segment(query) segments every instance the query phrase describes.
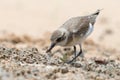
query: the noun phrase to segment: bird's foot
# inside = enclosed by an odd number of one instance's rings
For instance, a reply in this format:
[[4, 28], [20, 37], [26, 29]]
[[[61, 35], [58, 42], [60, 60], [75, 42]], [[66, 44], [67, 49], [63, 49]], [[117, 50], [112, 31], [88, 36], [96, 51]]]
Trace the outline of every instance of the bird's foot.
[[65, 62], [65, 63], [70, 64], [77, 61], [76, 60], [76, 59], [73, 58], [73, 59]]
[[67, 61], [64, 63], [70, 64], [74, 61], [72, 60], [68, 61]]

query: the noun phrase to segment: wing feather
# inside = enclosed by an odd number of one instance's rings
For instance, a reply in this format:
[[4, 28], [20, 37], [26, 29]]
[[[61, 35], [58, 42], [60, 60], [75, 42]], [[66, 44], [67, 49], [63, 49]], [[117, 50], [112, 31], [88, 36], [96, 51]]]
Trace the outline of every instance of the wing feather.
[[62, 27], [66, 28], [69, 32], [74, 33], [75, 33], [81, 30], [81, 28], [88, 27], [89, 25], [89, 18], [87, 16], [84, 16], [80, 17], [75, 17], [70, 19], [64, 23], [61, 27]]

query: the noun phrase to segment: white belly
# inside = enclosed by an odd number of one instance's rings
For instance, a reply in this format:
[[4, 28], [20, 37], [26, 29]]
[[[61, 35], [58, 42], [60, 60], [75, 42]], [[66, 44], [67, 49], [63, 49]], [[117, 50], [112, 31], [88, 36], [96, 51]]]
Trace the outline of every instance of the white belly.
[[86, 38], [74, 38], [73, 41], [72, 41], [66, 45], [64, 46], [72, 46], [81, 44], [85, 39]]

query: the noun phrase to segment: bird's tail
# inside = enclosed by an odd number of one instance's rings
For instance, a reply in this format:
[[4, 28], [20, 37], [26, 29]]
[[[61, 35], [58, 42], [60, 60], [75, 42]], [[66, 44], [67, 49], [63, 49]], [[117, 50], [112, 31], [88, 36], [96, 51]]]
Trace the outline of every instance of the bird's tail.
[[94, 13], [91, 15], [99, 15], [100, 11], [104, 9], [99, 9]]

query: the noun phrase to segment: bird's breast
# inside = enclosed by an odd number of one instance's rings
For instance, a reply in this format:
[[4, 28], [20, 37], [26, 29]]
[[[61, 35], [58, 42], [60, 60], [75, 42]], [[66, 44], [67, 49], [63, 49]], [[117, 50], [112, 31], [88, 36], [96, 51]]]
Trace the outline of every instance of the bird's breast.
[[79, 44], [80, 44], [84, 41], [85, 37], [78, 35], [80, 36], [76, 36], [72, 35], [72, 36], [68, 38], [66, 45], [67, 46], [73, 46]]

